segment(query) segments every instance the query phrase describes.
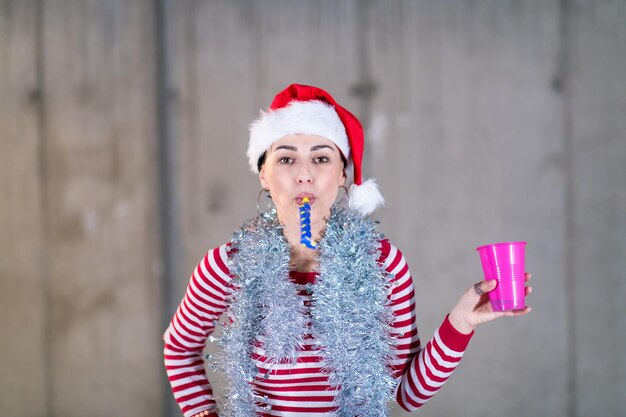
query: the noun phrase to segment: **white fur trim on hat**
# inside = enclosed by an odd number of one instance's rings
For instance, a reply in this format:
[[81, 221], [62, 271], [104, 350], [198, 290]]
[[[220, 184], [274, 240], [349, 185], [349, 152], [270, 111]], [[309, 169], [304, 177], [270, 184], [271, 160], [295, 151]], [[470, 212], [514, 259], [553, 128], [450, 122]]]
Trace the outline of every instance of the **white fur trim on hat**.
[[381, 205], [384, 205], [384, 199], [379, 191], [375, 179], [368, 179], [360, 185], [352, 184], [349, 191], [349, 207], [354, 210], [355, 210], [364, 216], [371, 214], [375, 209]]
[[261, 111], [259, 118], [250, 125], [250, 139], [247, 154], [252, 172], [259, 173], [257, 163], [262, 154], [269, 149], [274, 142], [290, 134], [319, 135], [335, 143], [346, 159], [349, 159], [350, 149], [345, 127], [333, 107], [319, 100], [293, 101], [285, 107], [275, 110]]

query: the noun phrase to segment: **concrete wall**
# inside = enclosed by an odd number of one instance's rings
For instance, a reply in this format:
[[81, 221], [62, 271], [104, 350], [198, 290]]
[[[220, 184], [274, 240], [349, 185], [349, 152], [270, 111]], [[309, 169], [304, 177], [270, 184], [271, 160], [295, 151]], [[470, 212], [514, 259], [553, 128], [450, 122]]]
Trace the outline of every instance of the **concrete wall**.
[[[0, 415], [5, 416], [173, 416], [178, 414], [163, 379], [160, 336], [182, 295], [191, 270], [206, 250], [224, 242], [241, 222], [254, 214], [259, 183], [246, 167], [247, 125], [291, 81], [323, 86], [362, 120], [366, 128], [365, 176], [377, 178], [388, 204], [376, 214], [386, 234], [406, 255], [416, 283], [418, 322], [423, 339], [428, 339], [465, 288], [482, 277], [474, 247], [487, 241], [528, 240], [527, 268], [534, 276], [533, 312], [526, 318], [501, 320], [479, 328], [461, 366], [439, 394], [418, 412], [423, 416], [457, 415], [512, 416], [625, 416], [626, 362], [622, 356], [626, 335], [626, 120], [626, 2], [622, 1], [313, 1], [33, 1], [0, 0], [0, 269], [0, 333]], [[396, 409], [393, 416], [409, 415]]]
[[154, 24], [151, 2], [5, 1], [0, 2], [0, 76], [1, 82], [0, 141], [1, 239], [1, 273], [0, 310], [2, 317], [0, 351], [0, 416], [144, 416], [160, 414], [160, 335], [162, 331], [159, 265], [156, 146], [154, 52], [152, 45]]

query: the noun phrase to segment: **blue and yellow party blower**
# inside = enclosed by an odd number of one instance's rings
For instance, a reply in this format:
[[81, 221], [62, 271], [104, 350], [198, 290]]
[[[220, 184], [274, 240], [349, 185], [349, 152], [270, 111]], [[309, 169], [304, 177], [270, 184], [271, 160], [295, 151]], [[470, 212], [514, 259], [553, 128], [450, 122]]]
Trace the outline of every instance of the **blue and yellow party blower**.
[[302, 201], [302, 205], [300, 207], [301, 242], [305, 247], [312, 249], [316, 249], [317, 245], [314, 240], [311, 239], [312, 235], [311, 236], [310, 206], [308, 197], [304, 197]]

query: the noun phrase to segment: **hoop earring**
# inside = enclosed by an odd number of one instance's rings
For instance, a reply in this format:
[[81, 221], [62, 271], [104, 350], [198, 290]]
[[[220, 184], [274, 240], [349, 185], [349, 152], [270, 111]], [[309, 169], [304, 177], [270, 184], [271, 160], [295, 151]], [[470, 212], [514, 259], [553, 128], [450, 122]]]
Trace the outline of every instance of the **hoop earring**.
[[[266, 189], [262, 188], [259, 192], [258, 194], [256, 203], [257, 215], [261, 215], [260, 204], [261, 195], [265, 192], [268, 199], [271, 201], [272, 199], [268, 189]], [[268, 206], [269, 208], [269, 203]]]
[[349, 200], [349, 191], [347, 187], [343, 185], [339, 186], [339, 189], [343, 189], [345, 193], [341, 198], [337, 199], [335, 203], [338, 204], [347, 203]]

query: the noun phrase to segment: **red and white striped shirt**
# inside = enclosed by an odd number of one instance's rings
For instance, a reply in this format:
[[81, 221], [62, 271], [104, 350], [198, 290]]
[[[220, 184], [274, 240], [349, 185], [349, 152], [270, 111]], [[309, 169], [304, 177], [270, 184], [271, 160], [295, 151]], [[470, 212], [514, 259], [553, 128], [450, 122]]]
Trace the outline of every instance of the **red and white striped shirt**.
[[[234, 289], [228, 267], [229, 260], [228, 245], [223, 245], [207, 252], [192, 274], [186, 293], [164, 336], [165, 345], [164, 352], [166, 370], [176, 399], [186, 417], [204, 410], [217, 410], [210, 384], [205, 374], [202, 352], [207, 338], [214, 330], [214, 323], [228, 307], [226, 298]], [[408, 411], [416, 410], [437, 392], [457, 366], [472, 335], [461, 334], [453, 328], [447, 317], [423, 349], [420, 343], [415, 318], [414, 288], [408, 266], [401, 252], [386, 240], [382, 240], [380, 262], [388, 273], [391, 283], [389, 297], [394, 315], [393, 327], [403, 336], [394, 345], [395, 360], [391, 363], [393, 375], [400, 380], [395, 397], [400, 406]], [[319, 352], [312, 345], [304, 345], [298, 352], [297, 364], [273, 365], [268, 369], [261, 340], [257, 339], [252, 355], [259, 369], [254, 382], [254, 391], [262, 397], [266, 396], [271, 407], [263, 416], [294, 416], [327, 417], [336, 416], [335, 392], [328, 383], [328, 376], [321, 372]], [[310, 306], [311, 294], [307, 291], [306, 284], [315, 282], [316, 273], [290, 272], [306, 308]]]

